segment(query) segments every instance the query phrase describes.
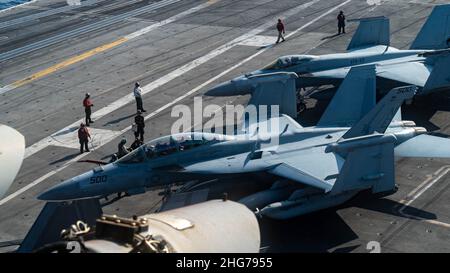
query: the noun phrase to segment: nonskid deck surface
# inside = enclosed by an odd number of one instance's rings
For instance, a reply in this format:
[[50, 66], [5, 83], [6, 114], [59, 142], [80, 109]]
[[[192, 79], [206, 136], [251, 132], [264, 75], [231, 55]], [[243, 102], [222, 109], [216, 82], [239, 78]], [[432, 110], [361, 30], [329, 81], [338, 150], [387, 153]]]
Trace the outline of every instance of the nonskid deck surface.
[[[391, 45], [404, 50], [408, 47], [434, 6], [444, 1], [380, 1], [380, 5], [370, 6], [363, 0], [321, 0], [305, 1], [283, 0], [233, 1], [223, 0], [207, 1], [177, 0], [145, 1], [82, 1], [83, 5], [68, 7], [65, 1], [42, 0], [0, 13], [0, 122], [15, 128], [25, 136], [27, 143], [27, 156], [18, 175], [7, 196], [0, 201], [0, 242], [20, 240], [25, 236], [44, 204], [35, 198], [38, 194], [61, 181], [91, 169], [93, 165], [75, 162], [81, 159], [101, 159], [114, 152], [122, 135], [132, 142], [132, 133], [129, 129], [136, 111], [134, 101], [130, 96], [135, 81], [140, 81], [144, 88], [144, 106], [147, 110], [146, 140], [170, 133], [171, 125], [177, 118], [171, 116], [172, 106], [179, 104], [193, 105], [193, 96], [199, 96], [214, 85], [268, 64], [278, 56], [297, 53], [322, 54], [344, 51], [357, 25], [353, 23], [347, 23], [347, 34], [336, 36], [336, 13], [343, 9], [348, 19], [385, 15], [391, 19]], [[449, 160], [403, 159], [396, 164], [396, 177], [399, 191], [391, 196], [380, 199], [361, 194], [343, 206], [287, 221], [261, 220], [262, 251], [369, 252], [372, 245], [380, 243], [382, 252], [450, 252]], [[436, 133], [449, 134], [450, 113], [444, 107], [446, 98], [440, 97], [440, 107], [411, 106], [404, 109], [404, 117]], [[147, 213], [158, 207], [161, 197], [156, 190], [126, 198], [105, 207], [104, 212], [128, 216]], [[91, 93], [94, 104], [94, 144], [92, 153], [79, 156], [74, 129], [83, 118], [82, 100], [86, 92]], [[275, 22], [279, 17], [285, 20], [287, 34], [296, 32], [284, 42], [276, 46], [270, 46], [276, 39]], [[302, 124], [314, 124], [323, 106], [314, 107], [315, 101], [308, 101], [308, 108], [300, 119]], [[204, 103], [213, 103], [221, 106], [227, 103], [246, 103], [247, 97], [205, 98]], [[0, 251], [15, 249], [2, 245]]]

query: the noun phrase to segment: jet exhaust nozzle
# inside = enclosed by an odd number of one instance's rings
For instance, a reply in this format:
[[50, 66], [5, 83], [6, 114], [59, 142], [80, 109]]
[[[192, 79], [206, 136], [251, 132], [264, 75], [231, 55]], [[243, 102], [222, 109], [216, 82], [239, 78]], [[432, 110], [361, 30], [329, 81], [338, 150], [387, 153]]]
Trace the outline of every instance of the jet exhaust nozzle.
[[416, 125], [417, 124], [413, 121], [404, 120], [400, 121], [396, 121], [391, 123], [389, 127], [415, 127]]

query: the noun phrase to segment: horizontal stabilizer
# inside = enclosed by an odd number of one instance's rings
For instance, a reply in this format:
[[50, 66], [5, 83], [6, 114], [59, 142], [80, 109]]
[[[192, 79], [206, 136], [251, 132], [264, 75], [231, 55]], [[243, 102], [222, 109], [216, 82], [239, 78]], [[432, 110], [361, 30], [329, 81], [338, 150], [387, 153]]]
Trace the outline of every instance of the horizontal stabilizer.
[[383, 192], [392, 190], [395, 186], [394, 163], [394, 145], [395, 137], [387, 135], [375, 135], [367, 137], [368, 144], [364, 145], [364, 137], [354, 139], [361, 144], [357, 145], [348, 150], [345, 162], [331, 192], [333, 194], [339, 194], [343, 192], [354, 190], [371, 189], [373, 193]]
[[413, 49], [444, 49], [449, 47], [450, 29], [450, 5], [443, 5], [435, 6], [432, 12], [425, 23], [412, 44], [410, 48]]
[[360, 21], [359, 25], [347, 49], [348, 51], [360, 48], [374, 46], [379, 45], [383, 45], [390, 46], [390, 26], [389, 19], [385, 17], [373, 17], [371, 18], [366, 18], [355, 20], [349, 20], [349, 22], [354, 21]]
[[402, 157], [423, 157], [446, 158], [450, 158], [450, 139], [429, 135], [420, 135], [406, 141], [402, 143], [395, 148], [395, 156]]
[[50, 244], [61, 240], [61, 231], [69, 227], [78, 221], [81, 220], [89, 226], [94, 226], [97, 220], [103, 213], [102, 208], [98, 199], [87, 199], [68, 202], [47, 202], [34, 222], [17, 251], [19, 253], [29, 253]]
[[415, 94], [417, 90], [417, 86], [408, 86], [402, 87], [394, 88], [379, 101], [374, 108], [349, 130], [345, 134], [342, 138], [345, 139], [372, 134], [376, 132], [381, 133], [385, 132], [398, 110], [405, 100], [411, 99]]
[[332, 126], [341, 127], [351, 126], [358, 121], [373, 108], [375, 104], [376, 92], [375, 86], [376, 82], [375, 67], [373, 64], [368, 66], [363, 66], [353, 67], [347, 75], [334, 96], [317, 125], [317, 126], [322, 127]]

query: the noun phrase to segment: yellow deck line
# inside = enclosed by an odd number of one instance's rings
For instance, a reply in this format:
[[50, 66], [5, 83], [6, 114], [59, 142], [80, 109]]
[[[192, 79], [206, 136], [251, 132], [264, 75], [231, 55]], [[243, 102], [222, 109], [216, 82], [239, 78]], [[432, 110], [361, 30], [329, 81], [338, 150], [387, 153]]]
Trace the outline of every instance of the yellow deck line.
[[[102, 45], [93, 49], [77, 55], [59, 63], [40, 71], [33, 74], [23, 79], [19, 80], [7, 85], [2, 87], [0, 85], [0, 94], [4, 93], [11, 90], [29, 83], [33, 81], [53, 73], [59, 70], [71, 65], [82, 61], [90, 57], [99, 53], [115, 47], [136, 37], [130, 37], [126, 36], [107, 44]], [[195, 12], [201, 9], [219, 1], [220, 0], [209, 0], [204, 4], [202, 4], [187, 11]], [[171, 19], [172, 17], [164, 21], [172, 22], [176, 19]], [[186, 12], [182, 12], [182, 14]]]
[[16, 88], [48, 75], [68, 66], [82, 61], [92, 56], [117, 46], [127, 41], [127, 38], [124, 37], [117, 40], [107, 44], [102, 45], [93, 49], [80, 54], [70, 58], [64, 61], [47, 68], [36, 73], [35, 73], [28, 77], [17, 81], [10, 85]]

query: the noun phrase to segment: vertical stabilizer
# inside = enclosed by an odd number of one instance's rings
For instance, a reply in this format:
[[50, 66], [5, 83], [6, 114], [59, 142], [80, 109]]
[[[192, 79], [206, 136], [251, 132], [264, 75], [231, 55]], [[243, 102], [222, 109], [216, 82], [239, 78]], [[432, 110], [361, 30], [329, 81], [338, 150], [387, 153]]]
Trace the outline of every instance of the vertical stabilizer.
[[450, 41], [450, 4], [446, 4], [435, 7], [420, 31], [416, 37], [410, 48], [411, 49], [444, 49], [449, 47]]
[[351, 68], [351, 69], [340, 86], [318, 123], [317, 126], [322, 127], [328, 127], [332, 126], [339, 127], [345, 127], [352, 126], [368, 113], [375, 105], [376, 95], [376, 80], [375, 65], [370, 65], [368, 66], [360, 66]]
[[373, 134], [376, 132], [381, 133], [385, 132], [398, 110], [405, 100], [411, 99], [415, 94], [417, 90], [417, 86], [408, 86], [404, 87], [394, 88], [379, 101], [376, 106], [355, 125], [345, 133], [342, 139], [346, 139]]
[[390, 23], [388, 18], [384, 17], [373, 17], [371, 18], [366, 18], [354, 20], [349, 20], [349, 22], [354, 21], [360, 21], [359, 25], [347, 49], [349, 51], [356, 49], [361, 48], [379, 45], [383, 45], [390, 46]]

